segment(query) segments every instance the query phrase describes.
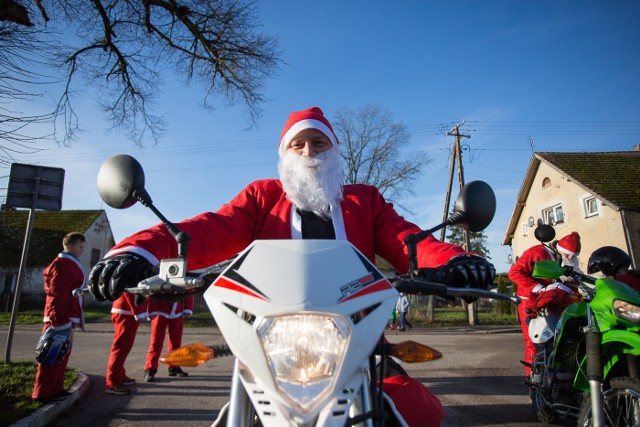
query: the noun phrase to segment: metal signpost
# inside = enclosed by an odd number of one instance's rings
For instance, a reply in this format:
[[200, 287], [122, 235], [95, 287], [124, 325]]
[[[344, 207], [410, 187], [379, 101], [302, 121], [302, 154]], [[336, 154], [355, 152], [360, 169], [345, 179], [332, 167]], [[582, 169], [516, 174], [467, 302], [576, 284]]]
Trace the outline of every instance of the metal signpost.
[[15, 208], [30, 208], [18, 275], [5, 352], [5, 363], [10, 363], [11, 348], [21, 293], [21, 288], [29, 249], [35, 209], [50, 210], [61, 210], [62, 193], [65, 169], [13, 163], [11, 167], [7, 196], [5, 206]]

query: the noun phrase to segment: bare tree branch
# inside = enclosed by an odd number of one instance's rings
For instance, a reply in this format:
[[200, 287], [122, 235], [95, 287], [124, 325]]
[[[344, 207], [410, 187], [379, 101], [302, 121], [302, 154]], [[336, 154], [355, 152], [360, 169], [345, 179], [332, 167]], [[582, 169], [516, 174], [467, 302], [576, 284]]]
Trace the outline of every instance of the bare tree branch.
[[[164, 120], [153, 112], [155, 98], [159, 92], [160, 73], [172, 64], [183, 80], [193, 80], [202, 84], [204, 89], [203, 105], [208, 106], [213, 96], [227, 104], [243, 104], [251, 126], [260, 116], [265, 81], [276, 73], [280, 63], [277, 39], [259, 33], [255, 3], [238, 0], [93, 0], [89, 2], [74, 0], [54, 0], [31, 3], [26, 0], [0, 0], [0, 30], [8, 33], [0, 36], [0, 99], [33, 98], [30, 92], [9, 83], [17, 83], [36, 88], [42, 78], [27, 72], [34, 55], [26, 53], [33, 47], [27, 34], [50, 36], [52, 28], [63, 34], [65, 43], [62, 50], [37, 50], [50, 70], [56, 70], [61, 58], [66, 66], [60, 95], [53, 111], [41, 118], [53, 122], [53, 134], [57, 141], [67, 143], [73, 140], [79, 127], [79, 119], [73, 107], [73, 101], [82, 88], [89, 87], [98, 92], [100, 103], [114, 130], [125, 131], [134, 143], [141, 145], [148, 139], [157, 141], [164, 132]], [[10, 2], [13, 8], [25, 14], [34, 27], [8, 20], [9, 15], [2, 6]], [[2, 62], [7, 37], [14, 41], [13, 49], [25, 59], [24, 64], [9, 60]], [[2, 149], [11, 131], [10, 126], [0, 129]], [[16, 119], [28, 119], [16, 112], [3, 111]]]
[[17, 26], [13, 24], [0, 21], [0, 167], [7, 166], [16, 161], [17, 157], [34, 153], [40, 151], [39, 145], [43, 141], [52, 140], [52, 133], [41, 130], [43, 125], [50, 122], [55, 115], [51, 112], [39, 113], [20, 111], [27, 108], [32, 101], [41, 100], [42, 96], [35, 91], [28, 91], [28, 86], [34, 86], [36, 81], [43, 85], [51, 83], [53, 79], [34, 70], [47, 65], [42, 56], [42, 49], [50, 49], [52, 45], [38, 36], [42, 35], [31, 26]]
[[365, 183], [376, 186], [388, 200], [399, 205], [398, 200], [408, 194], [414, 194], [412, 184], [417, 180], [422, 169], [430, 162], [424, 153], [415, 153], [401, 155], [401, 149], [407, 146], [410, 138], [409, 133], [405, 125], [394, 121], [390, 113], [375, 105], [366, 105], [357, 109], [344, 108], [338, 111], [332, 123], [342, 146], [341, 154], [345, 166], [344, 175], [345, 183]]

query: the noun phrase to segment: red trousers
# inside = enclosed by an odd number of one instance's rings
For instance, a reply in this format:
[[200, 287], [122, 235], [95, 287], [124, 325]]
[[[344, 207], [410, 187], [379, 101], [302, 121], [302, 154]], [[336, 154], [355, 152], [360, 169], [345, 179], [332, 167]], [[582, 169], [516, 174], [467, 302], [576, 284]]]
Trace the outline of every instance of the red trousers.
[[[32, 399], [45, 399], [51, 397], [56, 394], [64, 391], [64, 376], [71, 352], [71, 348], [59, 364], [52, 366], [45, 366], [41, 364], [38, 364], [32, 395]], [[49, 325], [48, 324], [43, 327], [43, 334]]]
[[[526, 308], [526, 304], [520, 303], [517, 307], [520, 322], [524, 339], [525, 345], [524, 358], [523, 360], [528, 363], [533, 363], [534, 358], [536, 353], [535, 345], [531, 340], [529, 336], [529, 330], [528, 326], [526, 322], [527, 318]], [[525, 365], [525, 376], [529, 376], [531, 372], [531, 368]]]
[[181, 346], [183, 330], [183, 316], [171, 319], [159, 315], [153, 318], [151, 328], [151, 338], [144, 370], [157, 370], [158, 366], [158, 361], [163, 348], [165, 335], [168, 327], [168, 333], [169, 337], [168, 344], [168, 350], [169, 352]]
[[126, 373], [124, 366], [126, 359], [134, 344], [135, 338], [139, 323], [133, 315], [124, 315], [116, 313], [112, 313], [112, 322], [114, 325], [114, 337], [110, 353], [107, 372], [106, 373], [106, 387], [111, 388], [119, 386], [123, 384]]

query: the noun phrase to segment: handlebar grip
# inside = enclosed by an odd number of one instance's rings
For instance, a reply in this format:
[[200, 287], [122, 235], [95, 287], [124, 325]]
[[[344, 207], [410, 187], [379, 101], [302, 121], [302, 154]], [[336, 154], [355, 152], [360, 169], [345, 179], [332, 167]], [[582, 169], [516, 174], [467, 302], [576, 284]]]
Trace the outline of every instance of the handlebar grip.
[[75, 297], [79, 297], [87, 293], [89, 293], [89, 290], [86, 288], [77, 288], [72, 291], [72, 296]]
[[434, 295], [446, 298], [448, 289], [447, 285], [420, 280], [421, 281], [411, 280], [401, 280], [393, 282], [394, 286], [398, 291], [414, 295]]

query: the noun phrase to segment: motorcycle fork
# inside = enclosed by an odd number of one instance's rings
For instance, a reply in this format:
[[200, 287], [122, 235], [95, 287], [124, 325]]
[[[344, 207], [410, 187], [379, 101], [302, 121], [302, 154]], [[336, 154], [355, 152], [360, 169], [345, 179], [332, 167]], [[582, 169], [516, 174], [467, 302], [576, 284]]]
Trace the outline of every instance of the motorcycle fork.
[[229, 408], [227, 422], [227, 427], [248, 427], [252, 426], [255, 415], [255, 411], [251, 401], [240, 379], [239, 374], [238, 360], [236, 359], [234, 363], [230, 396]]
[[591, 404], [593, 427], [600, 427], [604, 426], [604, 414], [602, 388], [603, 380], [603, 372], [601, 352], [602, 344], [602, 335], [594, 318], [589, 304], [587, 304], [587, 317], [586, 346], [587, 378], [589, 382], [591, 395]]
[[[365, 380], [358, 390], [355, 401], [351, 406], [349, 410], [349, 418], [354, 419], [364, 414], [370, 413], [373, 409], [372, 404], [372, 396], [368, 385], [370, 381], [369, 373], [365, 370], [364, 374]], [[369, 417], [362, 422], [355, 425], [357, 426], [373, 427], [373, 422]]]
[[[530, 383], [532, 384], [530, 385], [541, 390], [544, 390], [548, 388], [549, 369], [549, 365], [551, 358], [552, 351], [549, 351], [548, 346], [545, 345], [542, 349], [534, 358], [534, 363], [532, 367], [532, 376], [535, 375], [539, 376], [538, 381]], [[536, 361], [541, 353], [542, 355], [542, 360]]]

